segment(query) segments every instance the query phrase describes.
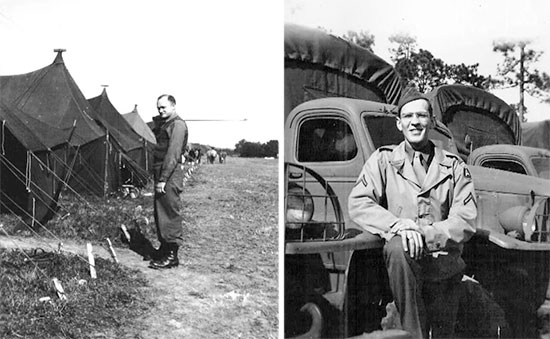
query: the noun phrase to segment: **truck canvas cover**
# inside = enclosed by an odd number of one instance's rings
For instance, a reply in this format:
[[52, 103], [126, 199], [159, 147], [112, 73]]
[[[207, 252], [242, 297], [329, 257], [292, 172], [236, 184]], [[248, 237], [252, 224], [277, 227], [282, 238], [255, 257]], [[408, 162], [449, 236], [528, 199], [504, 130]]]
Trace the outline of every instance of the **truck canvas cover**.
[[321, 31], [292, 24], [286, 24], [284, 42], [285, 74], [285, 118], [294, 107], [303, 102], [319, 98], [336, 96], [368, 100], [392, 104], [397, 104], [401, 91], [400, 78], [392, 66], [368, 50], [357, 45]]
[[462, 85], [444, 85], [436, 88], [427, 94], [432, 105], [435, 117], [446, 125], [450, 129], [461, 156], [466, 159], [472, 150], [482, 146], [493, 144], [521, 144], [521, 129], [519, 119], [513, 108], [491, 93], [475, 87]]

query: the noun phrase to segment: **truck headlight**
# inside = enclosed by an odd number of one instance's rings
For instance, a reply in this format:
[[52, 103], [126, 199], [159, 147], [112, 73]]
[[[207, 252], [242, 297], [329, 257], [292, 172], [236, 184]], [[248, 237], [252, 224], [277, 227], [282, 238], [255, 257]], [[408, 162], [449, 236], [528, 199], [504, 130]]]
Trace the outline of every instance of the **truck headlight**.
[[515, 206], [506, 210], [499, 215], [499, 221], [501, 225], [505, 230], [507, 234], [513, 232], [520, 236], [523, 239], [525, 239], [525, 235], [533, 232], [530, 229], [532, 223], [529, 222], [529, 216], [530, 208], [526, 206]]
[[287, 192], [286, 221], [286, 228], [299, 229], [303, 226], [303, 223], [311, 220], [314, 212], [314, 206], [313, 199], [309, 191], [305, 188], [295, 184], [289, 184], [289, 188]]

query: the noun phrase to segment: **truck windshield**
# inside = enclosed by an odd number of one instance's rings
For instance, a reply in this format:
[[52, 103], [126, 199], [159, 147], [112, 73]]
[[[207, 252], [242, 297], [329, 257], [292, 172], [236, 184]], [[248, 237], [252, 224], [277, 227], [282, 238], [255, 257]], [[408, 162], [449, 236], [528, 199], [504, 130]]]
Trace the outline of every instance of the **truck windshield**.
[[546, 179], [550, 179], [550, 158], [546, 157], [532, 157], [532, 162], [536, 170], [539, 177]]

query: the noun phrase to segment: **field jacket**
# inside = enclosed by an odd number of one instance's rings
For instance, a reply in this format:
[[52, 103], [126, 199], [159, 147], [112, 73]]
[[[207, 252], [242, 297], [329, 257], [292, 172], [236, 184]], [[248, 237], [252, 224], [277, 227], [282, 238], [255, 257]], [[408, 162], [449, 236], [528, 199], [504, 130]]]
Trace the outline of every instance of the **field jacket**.
[[155, 178], [157, 182], [166, 182], [176, 168], [182, 161], [182, 156], [185, 150], [188, 138], [188, 130], [185, 121], [176, 115], [175, 117], [168, 119], [162, 119], [159, 117], [154, 117], [155, 126], [153, 130], [157, 143], [155, 146], [153, 154], [153, 166], [155, 173]]
[[366, 230], [388, 239], [394, 235], [390, 233], [391, 226], [400, 218], [409, 218], [417, 223], [425, 240], [426, 250], [430, 252], [440, 251], [444, 254], [459, 257], [462, 252], [463, 243], [467, 241], [475, 231], [474, 221], [477, 215], [477, 206], [473, 183], [467, 166], [458, 156], [436, 147], [424, 183], [419, 183], [405, 149], [405, 141], [397, 146], [382, 147], [373, 153], [364, 165], [357, 181], [349, 196], [349, 214], [353, 221]]

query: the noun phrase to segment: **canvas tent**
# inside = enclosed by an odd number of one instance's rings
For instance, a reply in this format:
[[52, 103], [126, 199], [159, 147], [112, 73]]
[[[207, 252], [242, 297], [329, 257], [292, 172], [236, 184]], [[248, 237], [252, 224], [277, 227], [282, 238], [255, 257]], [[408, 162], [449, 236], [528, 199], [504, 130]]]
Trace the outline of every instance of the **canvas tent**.
[[156, 139], [154, 134], [151, 129], [140, 116], [137, 109], [137, 105], [136, 104], [132, 112], [128, 113], [122, 115], [127, 122], [129, 123], [133, 130], [137, 133], [149, 143], [154, 145], [156, 143]]
[[66, 175], [68, 169], [52, 150], [64, 148], [67, 140], [64, 131], [51, 127], [0, 101], [0, 141], [0, 211], [12, 213], [19, 216], [24, 222], [32, 225], [36, 222], [42, 224], [49, 220], [56, 212], [58, 198], [62, 188], [62, 180]]
[[545, 120], [541, 121], [531, 122], [526, 122], [522, 124], [522, 138], [523, 145], [528, 146], [547, 149], [550, 150], [550, 120]]
[[61, 135], [67, 140], [70, 147], [53, 151], [60, 159], [64, 159], [66, 164], [71, 164], [70, 177], [70, 186], [81, 193], [91, 193], [102, 196], [117, 189], [116, 182], [117, 165], [115, 155], [109, 135], [99, 126], [94, 118], [96, 114], [78, 87], [65, 65], [62, 55], [63, 50], [56, 50], [57, 54], [52, 64], [32, 72], [18, 75], [0, 76], [0, 100], [24, 113], [28, 116], [54, 129], [62, 131]]
[[106, 132], [110, 134], [112, 138], [116, 143], [117, 148], [116, 159], [120, 173], [118, 173], [118, 186], [125, 184], [131, 184], [137, 186], [144, 186], [148, 179], [147, 167], [148, 163], [147, 158], [149, 153], [147, 145], [144, 139], [134, 131], [130, 125], [116, 109], [109, 99], [105, 88], [99, 96], [87, 99], [96, 114], [95, 118], [98, 123], [105, 128]]
[[451, 131], [461, 157], [466, 160], [472, 150], [482, 146], [492, 144], [521, 144], [521, 131], [519, 119], [513, 108], [491, 93], [475, 87], [462, 85], [442, 85], [427, 93], [427, 97], [430, 99], [435, 117], [446, 125]]
[[284, 45], [285, 118], [294, 107], [303, 102], [318, 98], [333, 96], [345, 97], [375, 101], [392, 104], [397, 104], [401, 91], [401, 85], [400, 78], [392, 66], [368, 50], [357, 45], [321, 31], [292, 24], [285, 24]]

